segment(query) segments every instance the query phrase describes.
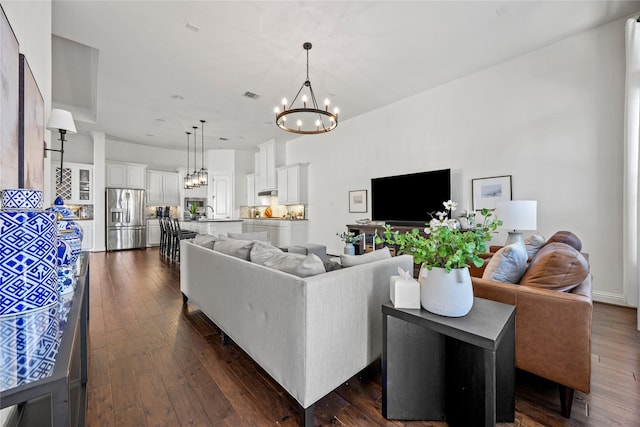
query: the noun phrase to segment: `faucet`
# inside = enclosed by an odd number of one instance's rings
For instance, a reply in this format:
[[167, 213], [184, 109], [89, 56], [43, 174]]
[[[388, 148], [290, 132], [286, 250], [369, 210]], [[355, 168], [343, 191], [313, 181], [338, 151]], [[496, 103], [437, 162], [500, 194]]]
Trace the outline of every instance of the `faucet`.
[[212, 206], [208, 205], [207, 204], [206, 209], [211, 209], [212, 215], [213, 216], [215, 214], [214, 209]]

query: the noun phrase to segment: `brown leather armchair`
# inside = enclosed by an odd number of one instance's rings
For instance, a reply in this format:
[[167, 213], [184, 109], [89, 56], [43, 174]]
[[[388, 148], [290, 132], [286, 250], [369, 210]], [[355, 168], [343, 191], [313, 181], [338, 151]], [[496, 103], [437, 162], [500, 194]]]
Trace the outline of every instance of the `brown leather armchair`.
[[562, 292], [539, 287], [497, 282], [480, 278], [482, 274], [482, 269], [471, 269], [473, 287], [475, 296], [509, 304], [516, 305], [515, 361], [516, 367], [552, 381], [559, 385], [562, 415], [570, 418], [574, 390], [590, 393], [591, 362], [592, 281], [590, 272], [579, 285], [568, 292]]

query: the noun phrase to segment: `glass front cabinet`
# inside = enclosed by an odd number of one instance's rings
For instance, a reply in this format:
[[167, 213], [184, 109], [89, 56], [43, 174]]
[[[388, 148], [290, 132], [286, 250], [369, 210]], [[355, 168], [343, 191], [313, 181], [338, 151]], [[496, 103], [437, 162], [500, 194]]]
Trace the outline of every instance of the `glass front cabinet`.
[[55, 185], [55, 195], [62, 197], [66, 204], [93, 204], [93, 165], [74, 163], [69, 163], [65, 162], [62, 169], [62, 183], [60, 179], [60, 166], [51, 169], [54, 171], [53, 181]]

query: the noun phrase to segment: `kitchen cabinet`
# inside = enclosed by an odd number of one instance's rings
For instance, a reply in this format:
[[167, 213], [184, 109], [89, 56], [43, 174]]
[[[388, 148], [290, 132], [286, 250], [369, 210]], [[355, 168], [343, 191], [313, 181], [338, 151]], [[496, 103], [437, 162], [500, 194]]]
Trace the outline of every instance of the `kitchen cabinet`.
[[277, 169], [278, 193], [278, 200], [279, 204], [289, 205], [298, 204], [308, 204], [308, 164], [294, 164]]
[[258, 204], [256, 199], [257, 195], [256, 186], [256, 174], [246, 174], [247, 197], [247, 206], [255, 206]]
[[159, 221], [158, 219], [147, 219], [146, 224], [147, 222], [147, 247], [152, 247], [160, 245], [160, 241], [161, 231]]
[[257, 183], [257, 191], [273, 190], [277, 189], [277, 174], [276, 167], [284, 162], [284, 146], [272, 140], [268, 142], [258, 145], [259, 149], [257, 156], [258, 169], [256, 172], [258, 178]]
[[146, 165], [130, 163], [118, 163], [110, 162], [106, 164], [106, 187], [117, 188], [124, 188], [145, 189], [146, 177]]
[[82, 250], [85, 251], [92, 251], [94, 244], [94, 236], [95, 224], [93, 220], [82, 220], [76, 222], [81, 227], [83, 231]]
[[302, 220], [244, 219], [243, 232], [257, 232], [266, 231], [269, 242], [274, 246], [281, 247], [296, 245], [307, 243], [307, 220]]
[[60, 167], [53, 168], [53, 175], [52, 179], [55, 195], [62, 197], [66, 204], [93, 204], [93, 165], [88, 164], [72, 163], [66, 162], [62, 169], [62, 184], [60, 181]]
[[180, 205], [179, 186], [180, 178], [178, 173], [155, 171], [147, 171], [146, 194], [146, 201], [147, 205], [178, 206]]

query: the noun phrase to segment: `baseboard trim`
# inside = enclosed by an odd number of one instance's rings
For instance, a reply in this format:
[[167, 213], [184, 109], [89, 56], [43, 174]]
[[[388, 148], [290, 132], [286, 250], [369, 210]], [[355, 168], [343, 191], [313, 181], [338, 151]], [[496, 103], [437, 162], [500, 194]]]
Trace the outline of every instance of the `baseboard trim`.
[[606, 303], [616, 305], [630, 307], [632, 306], [628, 304], [624, 295], [620, 294], [613, 293], [601, 291], [597, 291], [593, 290], [592, 293], [592, 297], [594, 301]]

